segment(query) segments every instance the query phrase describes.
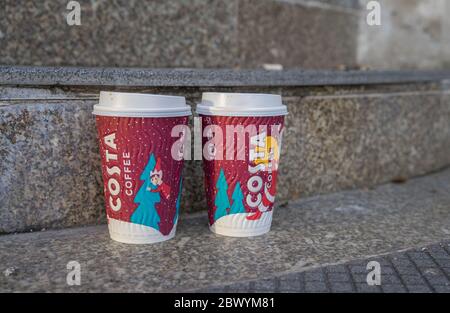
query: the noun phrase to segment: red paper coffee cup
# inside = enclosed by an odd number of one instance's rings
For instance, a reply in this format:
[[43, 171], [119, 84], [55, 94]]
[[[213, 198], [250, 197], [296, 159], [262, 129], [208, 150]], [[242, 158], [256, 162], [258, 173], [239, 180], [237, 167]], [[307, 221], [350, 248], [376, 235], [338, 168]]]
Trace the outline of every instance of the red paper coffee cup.
[[186, 127], [191, 110], [183, 97], [111, 92], [101, 92], [99, 104], [93, 107], [96, 118], [102, 165], [105, 201], [109, 232], [112, 239], [120, 242], [138, 244], [160, 242], [174, 237], [179, 213], [182, 184], [183, 152]]
[[276, 185], [282, 137], [284, 126], [284, 117], [287, 113], [287, 108], [282, 104], [280, 95], [258, 94], [210, 93], [203, 93], [202, 102], [196, 107], [202, 121], [203, 147], [203, 163], [205, 178], [205, 188], [208, 207], [210, 229], [215, 233], [228, 236], [240, 237], [261, 235], [269, 231], [271, 224], [276, 191]]

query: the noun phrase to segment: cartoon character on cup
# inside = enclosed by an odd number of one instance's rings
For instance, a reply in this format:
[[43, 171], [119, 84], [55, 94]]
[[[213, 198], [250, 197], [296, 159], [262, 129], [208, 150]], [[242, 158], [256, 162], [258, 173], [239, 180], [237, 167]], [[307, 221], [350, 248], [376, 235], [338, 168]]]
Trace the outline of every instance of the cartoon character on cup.
[[[166, 199], [170, 199], [170, 193], [171, 189], [169, 185], [163, 182], [162, 177], [163, 179], [163, 173], [161, 169], [161, 165], [160, 158], [157, 158], [156, 164], [154, 168], [150, 173], [150, 181], [153, 186], [151, 186], [147, 187], [147, 190], [151, 192], [156, 192], [160, 193], [160, 195]], [[151, 187], [156, 186], [156, 189]]]

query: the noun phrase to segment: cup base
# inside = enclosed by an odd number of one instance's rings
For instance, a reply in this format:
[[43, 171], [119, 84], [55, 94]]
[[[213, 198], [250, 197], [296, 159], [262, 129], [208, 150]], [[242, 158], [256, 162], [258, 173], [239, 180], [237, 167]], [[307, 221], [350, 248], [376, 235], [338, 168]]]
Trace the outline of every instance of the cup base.
[[257, 236], [262, 235], [270, 231], [273, 211], [264, 212], [261, 217], [257, 220], [251, 220], [247, 219], [249, 213], [241, 213], [233, 214], [222, 217], [216, 221], [213, 225], [210, 225], [210, 229], [213, 233], [226, 236], [235, 237], [246, 237]]
[[129, 244], [149, 244], [161, 242], [171, 239], [175, 236], [176, 230], [176, 226], [175, 224], [170, 234], [166, 235], [161, 234], [159, 231], [150, 227], [143, 225], [136, 224], [109, 218], [108, 221], [108, 227], [111, 239], [118, 242]]
[[213, 225], [209, 227], [212, 232], [218, 235], [226, 236], [231, 237], [248, 237], [259, 236], [268, 233], [270, 230], [270, 226], [258, 229], [235, 229], [226, 227], [219, 225]]

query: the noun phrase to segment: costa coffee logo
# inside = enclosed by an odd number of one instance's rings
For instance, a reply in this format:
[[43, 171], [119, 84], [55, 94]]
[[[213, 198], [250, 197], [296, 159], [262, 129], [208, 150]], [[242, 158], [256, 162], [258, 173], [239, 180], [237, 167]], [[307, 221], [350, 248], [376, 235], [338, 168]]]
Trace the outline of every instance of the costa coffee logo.
[[[279, 158], [279, 144], [277, 139], [273, 136], [269, 136], [264, 132], [250, 138], [250, 159], [251, 163], [248, 167], [248, 171], [253, 175], [247, 180], [247, 187], [250, 192], [246, 198], [246, 202], [249, 207], [258, 208], [259, 212], [266, 212], [274, 202], [276, 193], [275, 186], [276, 171]], [[264, 180], [261, 175], [263, 172], [267, 173], [267, 180], [264, 184]]]
[[108, 203], [113, 211], [120, 211], [122, 204], [122, 200], [120, 199], [121, 187], [119, 180], [123, 171], [123, 178], [125, 190], [125, 194], [128, 196], [133, 196], [133, 182], [130, 175], [131, 171], [130, 167], [131, 165], [130, 153], [126, 152], [122, 153], [122, 169], [117, 165], [118, 161], [117, 146], [115, 142], [116, 134], [112, 133], [113, 134], [106, 135], [103, 139], [104, 144], [106, 145], [105, 149], [106, 171], [108, 176], [107, 185], [109, 196]]

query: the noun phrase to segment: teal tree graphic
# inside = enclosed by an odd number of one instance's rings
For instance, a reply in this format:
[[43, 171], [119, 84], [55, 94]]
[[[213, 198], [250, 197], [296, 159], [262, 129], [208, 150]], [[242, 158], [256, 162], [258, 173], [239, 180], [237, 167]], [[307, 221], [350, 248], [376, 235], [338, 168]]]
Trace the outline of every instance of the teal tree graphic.
[[217, 192], [215, 199], [215, 204], [216, 208], [214, 216], [215, 221], [224, 216], [228, 214], [227, 209], [229, 209], [230, 205], [228, 196], [227, 192], [228, 186], [223, 169], [221, 169], [219, 176], [219, 177], [216, 184]]
[[154, 155], [152, 153], [146, 166], [142, 173], [141, 172], [140, 180], [144, 181], [134, 199], [134, 203], [139, 204], [138, 206], [132, 215], [130, 221], [133, 223], [145, 225], [159, 230], [159, 226], [160, 218], [156, 209], [155, 204], [160, 202], [160, 196], [159, 192], [154, 192], [150, 191], [157, 188], [157, 186], [153, 185], [150, 180], [150, 173], [154, 168], [156, 163]]
[[177, 221], [179, 214], [180, 205], [182, 190], [182, 176], [180, 179], [178, 195], [176, 202], [176, 212], [174, 217], [173, 224], [174, 226], [177, 222]]
[[246, 213], [243, 201], [244, 196], [241, 189], [240, 182], [237, 182], [233, 192], [232, 197], [233, 202], [231, 206], [230, 214], [242, 213]]

